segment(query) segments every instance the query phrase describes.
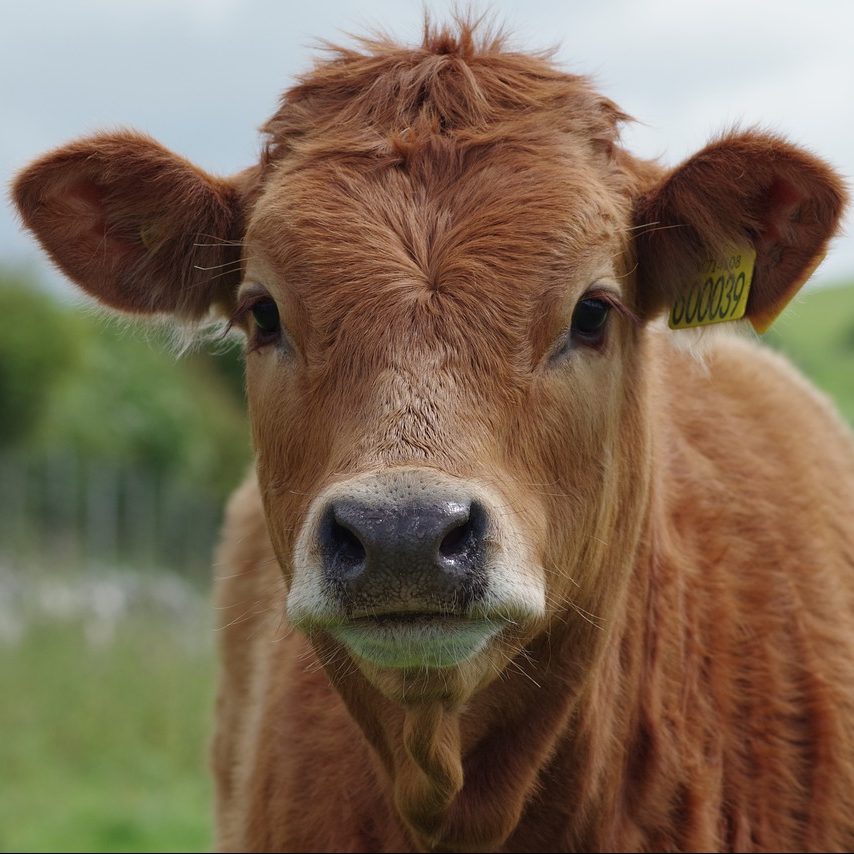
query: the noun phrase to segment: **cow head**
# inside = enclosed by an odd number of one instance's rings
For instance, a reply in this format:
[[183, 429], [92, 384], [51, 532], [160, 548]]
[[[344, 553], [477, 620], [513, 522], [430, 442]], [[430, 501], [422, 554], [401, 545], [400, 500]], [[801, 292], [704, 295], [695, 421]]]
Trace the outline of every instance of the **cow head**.
[[752, 131], [723, 137], [671, 173], [632, 158], [618, 146], [619, 111], [581, 78], [565, 75], [543, 60], [502, 51], [497, 43], [476, 49], [467, 35], [433, 34], [419, 50], [376, 44], [363, 54], [345, 50], [290, 91], [264, 130], [267, 144], [260, 164], [233, 179], [213, 178], [144, 137], [130, 133], [93, 136], [47, 155], [19, 175], [14, 195], [24, 220], [64, 272], [103, 303], [129, 313], [168, 313], [189, 321], [217, 311], [245, 333], [247, 387], [258, 473], [270, 535], [287, 584], [289, 620], [308, 632], [334, 681], [354, 665], [377, 694], [405, 707], [434, 702], [458, 708], [512, 663], [518, 669], [560, 635], [573, 655], [568, 681], [582, 681], [624, 593], [648, 507], [651, 464], [647, 390], [651, 344], [649, 321], [667, 310], [702, 254], [747, 244], [757, 251], [754, 317], [768, 317], [812, 267], [835, 229], [843, 198], [838, 180], [820, 161], [772, 136]]

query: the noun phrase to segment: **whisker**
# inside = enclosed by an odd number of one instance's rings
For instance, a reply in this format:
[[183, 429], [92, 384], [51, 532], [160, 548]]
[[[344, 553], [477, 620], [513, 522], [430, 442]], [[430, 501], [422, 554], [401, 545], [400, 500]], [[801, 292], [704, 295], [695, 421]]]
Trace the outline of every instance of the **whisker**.
[[216, 235], [201, 232], [197, 232], [197, 237], [206, 238], [215, 242], [211, 244], [193, 244], [196, 245], [231, 246], [244, 246], [246, 241], [222, 238]]
[[227, 261], [221, 264], [209, 266], [205, 266], [194, 264], [193, 269], [200, 271], [207, 271], [225, 268], [234, 268], [238, 267], [243, 263], [241, 259]]

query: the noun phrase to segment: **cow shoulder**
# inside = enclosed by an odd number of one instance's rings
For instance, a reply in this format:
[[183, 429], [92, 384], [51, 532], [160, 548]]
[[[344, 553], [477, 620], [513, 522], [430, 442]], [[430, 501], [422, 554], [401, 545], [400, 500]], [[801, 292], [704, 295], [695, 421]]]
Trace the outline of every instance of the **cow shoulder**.
[[[816, 671], [824, 673], [827, 685], [854, 685], [854, 640], [845, 629], [854, 610], [854, 529], [850, 523], [854, 498], [854, 437], [825, 395], [813, 388], [784, 357], [757, 343], [733, 337], [720, 339], [699, 359], [660, 340], [652, 396], [657, 471], [658, 521], [668, 545], [668, 562], [694, 593], [685, 601], [695, 623], [707, 623], [710, 638], [744, 638], [744, 625], [755, 626], [755, 661], [766, 657], [768, 666], [784, 649], [795, 659], [808, 655]], [[847, 704], [854, 704], [854, 691], [845, 690]], [[717, 631], [728, 624], [732, 631]]]

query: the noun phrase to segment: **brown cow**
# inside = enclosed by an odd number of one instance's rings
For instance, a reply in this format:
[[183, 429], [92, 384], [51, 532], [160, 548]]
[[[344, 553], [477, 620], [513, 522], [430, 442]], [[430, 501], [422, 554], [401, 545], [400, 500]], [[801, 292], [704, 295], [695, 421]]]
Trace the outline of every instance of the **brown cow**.
[[[767, 325], [813, 268], [837, 227], [845, 196], [840, 180], [822, 161], [774, 136], [752, 130], [723, 136], [673, 171], [634, 158], [618, 145], [623, 114], [586, 81], [460, 25], [455, 32], [430, 30], [418, 50], [376, 40], [322, 62], [286, 95], [266, 127], [261, 163], [232, 179], [213, 178], [137, 133], [103, 134], [55, 150], [22, 172], [13, 191], [24, 220], [64, 272], [105, 304], [130, 313], [169, 313], [190, 321], [219, 310], [247, 333], [246, 373], [258, 471], [232, 499], [219, 559], [223, 665], [214, 756], [218, 795], [218, 845], [225, 850], [351, 851], [850, 850], [854, 842], [854, 443], [832, 406], [782, 359], [738, 336], [714, 335], [697, 358], [656, 320], [670, 310], [721, 320], [742, 309], [757, 328]], [[697, 267], [708, 258], [725, 268], [705, 281]]]

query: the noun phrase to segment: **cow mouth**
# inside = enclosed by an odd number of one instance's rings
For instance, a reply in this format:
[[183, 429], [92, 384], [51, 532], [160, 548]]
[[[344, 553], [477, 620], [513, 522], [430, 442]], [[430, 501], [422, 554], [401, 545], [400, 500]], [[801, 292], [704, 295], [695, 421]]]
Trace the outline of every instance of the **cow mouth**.
[[405, 611], [355, 617], [328, 629], [331, 634], [357, 656], [379, 666], [395, 668], [411, 668], [452, 667], [472, 657], [482, 650], [504, 625], [504, 621], [437, 612]]

